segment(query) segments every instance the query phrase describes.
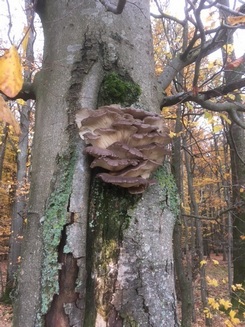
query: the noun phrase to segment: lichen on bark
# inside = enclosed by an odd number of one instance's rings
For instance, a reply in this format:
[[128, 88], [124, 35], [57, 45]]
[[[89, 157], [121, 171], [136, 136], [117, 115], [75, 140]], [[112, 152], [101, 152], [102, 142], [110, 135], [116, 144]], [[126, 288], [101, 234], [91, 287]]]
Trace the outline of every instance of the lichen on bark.
[[54, 295], [59, 293], [59, 282], [58, 275], [60, 267], [58, 261], [58, 248], [61, 238], [61, 234], [67, 222], [67, 213], [72, 184], [73, 170], [74, 172], [75, 156], [74, 151], [68, 149], [66, 153], [56, 159], [57, 166], [52, 183], [51, 182], [53, 190], [49, 197], [44, 216], [42, 219], [44, 247], [43, 252], [42, 274], [41, 281], [42, 292], [41, 305], [41, 310], [40, 314], [42, 315], [46, 314]]
[[163, 194], [163, 198], [165, 198], [162, 204], [163, 205], [163, 209], [165, 208], [169, 208], [169, 210], [173, 212], [176, 218], [179, 212], [179, 207], [180, 201], [177, 188], [176, 183], [173, 176], [165, 164], [157, 169], [153, 176], [159, 184], [161, 189], [161, 191]]

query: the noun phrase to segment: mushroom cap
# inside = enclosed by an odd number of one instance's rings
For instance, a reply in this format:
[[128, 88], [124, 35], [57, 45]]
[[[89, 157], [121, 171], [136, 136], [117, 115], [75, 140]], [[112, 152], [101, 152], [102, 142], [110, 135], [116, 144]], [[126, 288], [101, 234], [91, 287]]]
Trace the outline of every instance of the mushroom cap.
[[148, 187], [155, 184], [157, 182], [154, 180], [149, 180], [148, 179], [149, 183], [148, 185], [141, 185], [137, 187], [130, 187], [128, 190], [130, 194], [140, 194], [144, 192], [147, 188]]
[[165, 139], [165, 137], [157, 132], [152, 132], [154, 133], [135, 134], [134, 133], [130, 139], [128, 139], [128, 145], [134, 147], [139, 147], [153, 143], [157, 143], [166, 145], [169, 144], [169, 141]]
[[108, 170], [112, 172], [117, 171], [119, 171], [129, 166], [135, 166], [138, 164], [138, 160], [132, 159], [111, 159], [106, 157], [102, 158], [103, 157], [95, 159], [94, 159], [90, 166], [92, 168], [96, 167], [100, 167]]
[[134, 147], [130, 147], [126, 144], [120, 142], [116, 142], [112, 144], [106, 149], [113, 151], [112, 152], [119, 158], [133, 158], [142, 159], [146, 159], [142, 153], [138, 149]]
[[119, 186], [127, 188], [134, 187], [138, 187], [142, 185], [148, 186], [149, 185], [149, 181], [143, 178], [137, 177], [128, 177], [114, 176], [107, 173], [101, 173], [96, 175], [98, 177], [104, 181], [104, 182], [113, 184]]
[[86, 143], [98, 147], [105, 149], [109, 147], [112, 144], [118, 141], [125, 142], [136, 132], [136, 128], [134, 126], [130, 126], [126, 128], [124, 127], [118, 128], [117, 130], [110, 128], [102, 128], [94, 130], [94, 133], [89, 133], [89, 132], [84, 134], [84, 138]]
[[133, 167], [128, 167], [121, 171], [113, 174], [114, 176], [131, 177], [141, 177], [146, 179], [150, 177], [151, 173], [159, 167], [161, 165], [158, 163], [150, 160], [146, 160], [141, 162], [137, 165]]
[[149, 116], [157, 116], [157, 114], [152, 112], [145, 111], [143, 110], [130, 107], [126, 107], [128, 108], [124, 108], [123, 111], [124, 113], [132, 115], [135, 119], [139, 119], [142, 120]]
[[152, 172], [161, 165], [168, 151], [167, 146], [171, 141], [168, 130], [164, 123], [163, 117], [155, 113], [133, 108], [121, 108], [116, 105], [104, 106], [94, 110], [86, 108], [79, 111], [76, 116], [76, 122], [79, 128], [79, 134], [88, 146], [84, 151], [95, 158], [91, 164], [91, 168], [100, 167], [108, 171], [107, 172], [96, 175], [105, 182], [117, 185], [128, 189], [130, 193], [135, 194], [141, 193], [150, 185], [155, 182], [149, 179]]
[[149, 144], [139, 147], [140, 152], [147, 158], [160, 164], [162, 163], [166, 155], [168, 155], [170, 152], [166, 147], [165, 145], [157, 143], [152, 143], [150, 144]]
[[103, 157], [117, 158], [117, 155], [112, 151], [108, 149], [103, 149], [99, 147], [92, 146], [88, 146], [84, 149], [84, 153], [87, 153], [92, 156], [96, 158]]
[[110, 129], [114, 121], [120, 118], [120, 115], [116, 113], [110, 112], [109, 113], [103, 112], [98, 112], [98, 113], [83, 119], [82, 124], [82, 125], [79, 129], [79, 135], [83, 135], [88, 132], [95, 133], [93, 132], [97, 129]]

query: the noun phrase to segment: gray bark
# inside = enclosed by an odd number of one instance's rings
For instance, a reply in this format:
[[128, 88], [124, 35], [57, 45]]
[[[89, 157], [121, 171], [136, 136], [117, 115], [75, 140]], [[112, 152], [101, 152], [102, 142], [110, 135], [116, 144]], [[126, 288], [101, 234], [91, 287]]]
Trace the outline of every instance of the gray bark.
[[[16, 280], [16, 276], [19, 265], [21, 253], [22, 233], [23, 223], [26, 217], [28, 192], [28, 182], [27, 165], [29, 153], [29, 137], [30, 115], [33, 104], [29, 99], [22, 107], [20, 111], [20, 123], [21, 133], [18, 144], [17, 162], [16, 185], [14, 201], [12, 209], [11, 234], [10, 241], [10, 248], [8, 260], [8, 286], [11, 290]], [[26, 60], [26, 65], [24, 73], [24, 78], [25, 82], [31, 82], [32, 78], [34, 58], [33, 47], [35, 37], [33, 29], [30, 28], [25, 60]], [[30, 23], [34, 12], [31, 5], [31, 0], [26, 0], [25, 5], [27, 22]]]
[[[148, 110], [155, 111], [159, 109], [156, 92], [149, 9], [149, 1], [128, 2], [120, 16], [106, 11], [100, 1], [47, 1], [39, 1], [37, 8], [43, 23], [45, 41], [43, 68], [35, 80], [37, 104], [36, 123], [33, 149], [32, 178], [28, 216], [28, 222], [23, 249], [23, 258], [20, 270], [14, 322], [14, 327], [33, 326], [117, 326], [109, 322], [107, 317], [103, 316], [98, 306], [94, 307], [93, 324], [87, 322], [85, 303], [88, 304], [90, 293], [85, 294], [89, 288], [86, 278], [86, 245], [87, 221], [90, 172], [87, 158], [82, 154], [83, 145], [78, 135], [74, 120], [76, 111], [82, 107], [96, 108], [98, 104], [98, 95], [101, 83], [106, 72], [115, 71], [124, 77], [128, 76], [141, 87], [140, 106]], [[108, 306], [113, 306], [119, 322], [125, 320], [125, 326], [139, 325], [144, 326], [176, 326], [172, 249], [172, 232], [175, 216], [166, 206], [164, 210], [158, 205], [166, 200], [166, 192], [159, 193], [159, 186], [150, 188], [131, 210], [130, 223], [124, 233], [118, 257], [118, 288], [114, 293], [115, 297], [106, 300]], [[140, 303], [140, 309], [137, 313], [136, 303]], [[142, 284], [136, 287], [139, 277]], [[102, 193], [109, 188], [105, 184]], [[131, 289], [129, 279], [135, 288]], [[125, 202], [122, 196], [119, 202]], [[133, 305], [127, 306], [127, 301]], [[133, 241], [137, 243], [135, 248]], [[104, 294], [102, 289], [100, 296]]]

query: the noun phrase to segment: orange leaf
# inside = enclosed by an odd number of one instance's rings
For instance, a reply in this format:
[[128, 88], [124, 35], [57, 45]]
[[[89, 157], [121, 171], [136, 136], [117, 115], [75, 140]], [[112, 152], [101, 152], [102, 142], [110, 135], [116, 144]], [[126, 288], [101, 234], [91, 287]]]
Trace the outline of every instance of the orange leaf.
[[229, 63], [225, 66], [225, 69], [231, 69], [239, 67], [245, 60], [244, 56], [241, 56], [241, 57]]
[[4, 55], [0, 57], [0, 89], [3, 93], [9, 97], [13, 97], [17, 95], [21, 89], [23, 84], [23, 80], [21, 68], [21, 64], [19, 56], [17, 50], [14, 45], [8, 50], [6, 50]]
[[3, 121], [12, 125], [16, 134], [19, 135], [21, 131], [19, 125], [10, 109], [7, 104], [4, 100], [2, 96], [0, 96], [0, 121]]
[[230, 16], [228, 17], [227, 18], [227, 22], [228, 24], [233, 26], [241, 24], [244, 24], [245, 22], [245, 16]]

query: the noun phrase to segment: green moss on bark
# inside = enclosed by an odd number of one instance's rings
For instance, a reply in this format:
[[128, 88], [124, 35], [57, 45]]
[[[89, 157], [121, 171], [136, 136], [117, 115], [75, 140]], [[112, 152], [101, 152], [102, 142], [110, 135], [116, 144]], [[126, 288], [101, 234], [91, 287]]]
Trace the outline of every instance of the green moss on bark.
[[[88, 275], [95, 277], [88, 280], [86, 311], [86, 315], [85, 326], [94, 326], [97, 311], [106, 320], [111, 308], [110, 302], [114, 289], [114, 283], [116, 279], [112, 270], [117, 264], [120, 250], [120, 246], [123, 239], [123, 231], [128, 228], [130, 217], [130, 212], [141, 196], [130, 195], [127, 190], [111, 185], [105, 184], [95, 178], [92, 186], [88, 235], [88, 261], [87, 266], [90, 271]], [[100, 289], [95, 280], [103, 280], [103, 289]], [[100, 301], [103, 296], [104, 301]]]
[[140, 86], [132, 81], [129, 77], [122, 76], [115, 72], [110, 72], [112, 73], [107, 74], [104, 79], [101, 86], [100, 95], [100, 101], [102, 105], [116, 104], [120, 104], [123, 106], [129, 106], [138, 101], [139, 97], [141, 93]]

